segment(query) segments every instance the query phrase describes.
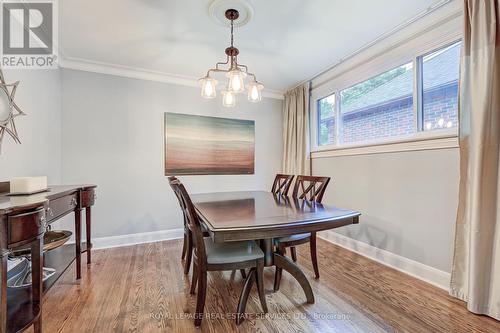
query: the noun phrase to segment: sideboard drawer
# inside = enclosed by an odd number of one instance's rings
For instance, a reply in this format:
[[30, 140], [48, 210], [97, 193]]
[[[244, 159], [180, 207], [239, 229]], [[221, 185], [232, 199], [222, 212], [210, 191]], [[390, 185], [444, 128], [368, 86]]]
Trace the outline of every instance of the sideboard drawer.
[[89, 207], [94, 205], [96, 196], [95, 193], [94, 189], [89, 189], [91, 190], [83, 190], [81, 193], [82, 208], [83, 207]]
[[36, 238], [39, 235], [45, 231], [46, 223], [46, 217], [45, 210], [46, 209], [42, 208], [35, 211], [14, 215], [8, 217], [8, 245], [23, 241]]
[[78, 196], [75, 192], [74, 194], [69, 195], [52, 200], [49, 202], [48, 215], [48, 219], [51, 220], [55, 219], [61, 216], [70, 212], [74, 211], [78, 204]]

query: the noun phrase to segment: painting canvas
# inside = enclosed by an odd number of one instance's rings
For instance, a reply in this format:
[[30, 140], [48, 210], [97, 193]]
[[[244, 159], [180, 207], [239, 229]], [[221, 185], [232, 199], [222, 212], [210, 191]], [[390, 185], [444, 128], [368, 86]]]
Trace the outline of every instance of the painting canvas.
[[254, 174], [255, 129], [255, 122], [250, 120], [233, 119], [173, 113], [165, 113], [165, 175], [207, 175], [230, 174]]

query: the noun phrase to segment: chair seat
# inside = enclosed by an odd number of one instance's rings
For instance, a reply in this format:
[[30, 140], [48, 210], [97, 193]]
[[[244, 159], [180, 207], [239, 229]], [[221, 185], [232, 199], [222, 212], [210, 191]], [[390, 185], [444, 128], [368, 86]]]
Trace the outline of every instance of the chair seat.
[[208, 264], [225, 264], [243, 262], [245, 261], [259, 259], [265, 257], [263, 252], [255, 241], [228, 242], [226, 243], [214, 243], [211, 238], [204, 238], [207, 261]]
[[311, 237], [311, 233], [304, 233], [302, 234], [298, 234], [282, 237], [275, 239], [275, 243], [280, 243], [293, 242], [300, 241], [307, 238]]

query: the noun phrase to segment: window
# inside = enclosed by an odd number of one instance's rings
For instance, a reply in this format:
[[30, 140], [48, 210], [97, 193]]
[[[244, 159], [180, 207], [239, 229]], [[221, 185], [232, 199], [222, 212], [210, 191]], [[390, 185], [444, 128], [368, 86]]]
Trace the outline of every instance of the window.
[[351, 143], [388, 137], [408, 135], [414, 133], [413, 98], [413, 63], [410, 62], [346, 89], [340, 91], [341, 133], [341, 143]]
[[321, 145], [333, 144], [335, 141], [335, 93], [329, 96], [321, 99], [317, 101], [318, 119], [319, 119], [318, 126], [318, 144]]
[[420, 132], [441, 130], [447, 135], [453, 132], [445, 131], [458, 127], [458, 89], [461, 42], [455, 43], [414, 58], [413, 60], [366, 80], [341, 90], [336, 91], [330, 95], [317, 100], [317, 146], [346, 145], [395, 138], [410, 138]]
[[425, 131], [446, 128], [456, 127], [458, 124], [458, 90], [459, 72], [460, 50], [460, 43], [456, 43], [452, 45], [419, 58], [422, 63], [422, 103], [423, 107], [422, 114], [422, 123], [421, 130]]

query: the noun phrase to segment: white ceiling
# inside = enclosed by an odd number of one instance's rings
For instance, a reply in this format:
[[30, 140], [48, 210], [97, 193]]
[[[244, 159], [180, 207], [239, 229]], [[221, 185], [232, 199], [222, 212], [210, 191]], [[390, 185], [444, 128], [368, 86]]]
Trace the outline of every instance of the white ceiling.
[[[208, 15], [209, 0], [60, 0], [60, 24], [59, 31], [63, 56], [69, 59], [79, 59], [190, 77], [200, 77], [218, 61], [225, 60], [224, 49], [229, 45], [229, 29], [214, 22]], [[416, 16], [439, 0], [285, 0], [249, 0], [254, 9], [254, 17], [248, 24], [235, 30], [235, 44], [240, 50], [239, 60], [247, 66], [268, 89], [282, 91], [315, 74], [400, 24]]]

